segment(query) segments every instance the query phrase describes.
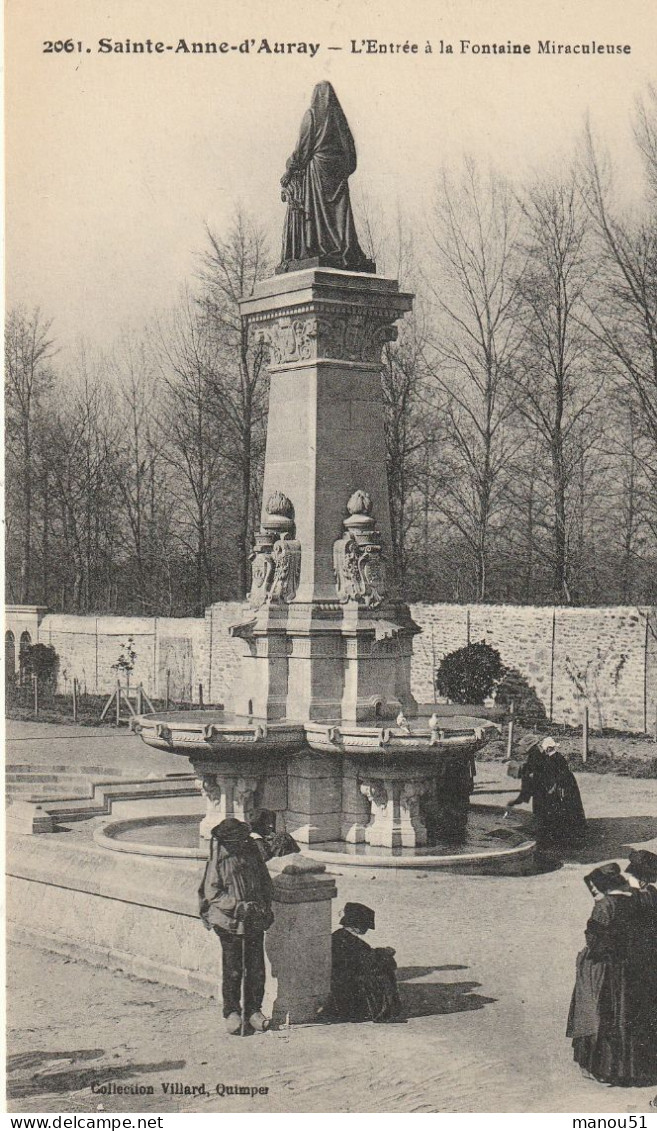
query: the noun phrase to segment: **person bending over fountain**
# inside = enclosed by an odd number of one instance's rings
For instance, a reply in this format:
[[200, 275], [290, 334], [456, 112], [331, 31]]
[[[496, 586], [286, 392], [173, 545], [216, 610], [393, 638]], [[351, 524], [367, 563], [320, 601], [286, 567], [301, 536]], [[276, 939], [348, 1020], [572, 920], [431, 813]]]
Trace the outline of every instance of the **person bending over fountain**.
[[519, 796], [508, 803], [507, 809], [531, 800], [533, 804], [533, 814], [537, 824], [539, 835], [546, 840], [564, 844], [581, 842], [585, 835], [586, 821], [578, 786], [565, 758], [559, 753], [557, 745], [551, 737], [542, 741], [538, 737], [526, 747], [527, 759], [520, 772], [522, 787]]
[[199, 891], [200, 915], [207, 929], [215, 931], [221, 943], [223, 964], [222, 977], [223, 1013], [230, 1034], [245, 1033], [248, 1024], [255, 1031], [265, 1031], [270, 1023], [262, 1012], [265, 982], [264, 933], [273, 922], [272, 903], [272, 882], [261, 852], [251, 835], [249, 825], [229, 817], [212, 828], [209, 857]]
[[332, 934], [331, 996], [326, 1012], [326, 1018], [347, 1021], [387, 1021], [399, 1015], [401, 1007], [395, 976], [396, 966], [393, 948], [372, 948], [363, 938], [366, 932], [375, 928], [375, 912], [364, 904], [347, 902], [345, 906], [340, 929]]

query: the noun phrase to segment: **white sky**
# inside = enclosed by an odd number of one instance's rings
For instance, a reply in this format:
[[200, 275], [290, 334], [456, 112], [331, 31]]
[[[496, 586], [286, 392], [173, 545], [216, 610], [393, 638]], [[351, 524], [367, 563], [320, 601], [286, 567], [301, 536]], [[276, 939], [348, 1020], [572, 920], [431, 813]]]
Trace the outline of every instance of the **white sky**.
[[[639, 182], [630, 124], [633, 100], [657, 74], [657, 11], [654, 0], [539, 0], [210, 0], [102, 0], [7, 0], [7, 301], [41, 305], [60, 341], [81, 335], [106, 347], [123, 325], [138, 327], [155, 311], [172, 304], [184, 279], [194, 270], [194, 252], [203, 247], [205, 221], [220, 229], [237, 201], [280, 226], [283, 218], [278, 182], [315, 82], [327, 78], [334, 84], [356, 138], [360, 165], [351, 183], [383, 199], [403, 201], [421, 211], [440, 164], [455, 165], [466, 151], [515, 178], [564, 161], [589, 112], [596, 132], [612, 154], [630, 188]], [[317, 56], [215, 55], [104, 55], [95, 53], [100, 36], [124, 39], [241, 41], [246, 38], [320, 42]], [[537, 39], [630, 43], [630, 56], [538, 57]], [[532, 56], [480, 57], [459, 55], [460, 38], [478, 42], [515, 40], [532, 44]], [[351, 55], [348, 44], [365, 37], [420, 44], [418, 56]], [[44, 54], [43, 41], [71, 37], [84, 43], [83, 54]], [[455, 55], [439, 55], [439, 39], [454, 43]], [[428, 37], [435, 53], [423, 54]]]

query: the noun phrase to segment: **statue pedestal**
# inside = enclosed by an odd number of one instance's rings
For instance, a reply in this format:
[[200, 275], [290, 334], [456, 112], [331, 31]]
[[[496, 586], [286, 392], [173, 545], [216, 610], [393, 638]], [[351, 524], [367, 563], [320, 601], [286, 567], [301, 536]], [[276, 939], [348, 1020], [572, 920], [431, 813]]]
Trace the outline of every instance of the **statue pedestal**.
[[394, 598], [383, 406], [380, 379], [382, 345], [396, 337], [395, 321], [412, 307], [412, 295], [400, 293], [396, 280], [320, 267], [275, 276], [257, 285], [253, 295], [240, 303], [243, 319], [269, 352], [271, 380], [261, 528], [253, 553], [252, 619], [233, 629], [249, 646], [232, 706], [236, 712], [268, 719], [365, 721], [415, 713], [410, 687], [410, 664], [414, 626], [406, 606]]

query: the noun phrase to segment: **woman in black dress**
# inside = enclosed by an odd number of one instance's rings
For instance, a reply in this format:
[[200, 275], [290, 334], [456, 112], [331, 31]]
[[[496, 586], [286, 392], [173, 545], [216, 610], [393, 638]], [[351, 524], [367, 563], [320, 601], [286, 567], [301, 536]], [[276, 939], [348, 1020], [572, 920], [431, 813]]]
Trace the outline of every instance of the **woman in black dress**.
[[333, 1019], [348, 1021], [386, 1021], [399, 1015], [401, 1007], [396, 983], [394, 953], [393, 948], [371, 948], [362, 936], [375, 926], [375, 912], [364, 904], [346, 903], [340, 927], [332, 936], [331, 999], [325, 1014]]
[[584, 878], [595, 900], [593, 909], [585, 930], [586, 946], [577, 956], [575, 985], [572, 997], [566, 1033], [572, 1039], [573, 1055], [584, 1075], [604, 1083], [629, 1086], [647, 1082], [644, 1071], [644, 1046], [642, 1030], [637, 1023], [638, 992], [636, 964], [633, 955], [636, 932], [638, 902], [617, 863], [600, 866]]
[[581, 842], [585, 835], [586, 821], [578, 785], [565, 758], [559, 753], [557, 745], [551, 737], [542, 741], [538, 739], [527, 749], [528, 757], [520, 772], [521, 782], [521, 791], [517, 798], [507, 804], [509, 808], [531, 800], [539, 834], [542, 839], [564, 844]]
[[636, 1070], [638, 1077], [648, 1083], [657, 1083], [657, 889], [654, 885], [657, 880], [657, 854], [646, 850], [632, 850], [626, 872], [638, 886], [633, 888], [632, 895], [637, 911], [630, 955], [631, 979], [635, 994], [635, 1007], [633, 1011], [633, 1026], [638, 1053]]

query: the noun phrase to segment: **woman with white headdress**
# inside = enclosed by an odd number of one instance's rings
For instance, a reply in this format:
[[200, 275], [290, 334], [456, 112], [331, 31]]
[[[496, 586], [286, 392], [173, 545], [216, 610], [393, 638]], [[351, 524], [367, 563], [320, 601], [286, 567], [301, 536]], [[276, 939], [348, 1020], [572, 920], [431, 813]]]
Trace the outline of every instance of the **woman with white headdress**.
[[585, 815], [577, 782], [565, 759], [552, 737], [542, 741], [538, 737], [527, 749], [528, 757], [520, 772], [522, 786], [519, 796], [509, 803], [509, 807], [532, 801], [533, 813], [540, 835], [546, 839], [562, 843], [577, 842], [583, 839], [586, 829]]

